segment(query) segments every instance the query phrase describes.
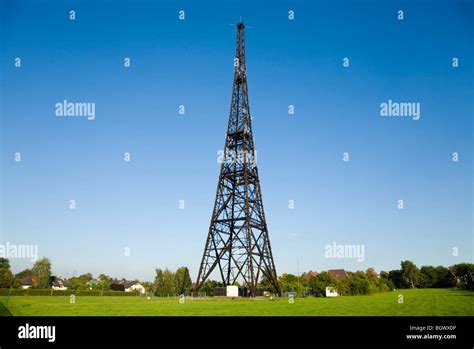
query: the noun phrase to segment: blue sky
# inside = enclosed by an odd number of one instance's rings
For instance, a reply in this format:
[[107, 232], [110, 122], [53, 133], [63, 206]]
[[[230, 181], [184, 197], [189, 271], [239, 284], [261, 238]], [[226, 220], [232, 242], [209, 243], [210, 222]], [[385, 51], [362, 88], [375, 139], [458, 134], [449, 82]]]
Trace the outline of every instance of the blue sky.
[[[1, 169], [2, 199], [0, 243], [38, 244], [39, 254], [51, 258], [54, 271], [67, 277], [87, 272], [153, 280], [154, 268], [188, 266], [195, 279], [207, 233], [219, 171], [216, 152], [223, 147], [232, 87], [235, 28], [230, 25], [243, 17], [247, 25], [246, 42], [250, 105], [267, 222], [278, 273], [319, 270], [334, 268], [387, 270], [397, 268], [401, 260], [409, 259], [420, 265], [448, 265], [472, 260], [472, 228], [473, 6], [469, 1], [278, 1], [269, 6], [262, 1], [196, 2], [184, 1], [1, 1]], [[388, 100], [421, 103], [421, 120], [379, 116], [379, 105]], [[96, 103], [96, 119], [56, 117], [55, 103], [64, 101]], [[365, 261], [324, 258], [324, 245], [333, 243], [365, 245]], [[14, 273], [32, 265], [28, 260], [13, 259]], [[131, 57], [131, 68], [123, 68], [124, 57]], [[123, 152], [131, 152], [131, 162], [123, 162]], [[342, 152], [350, 152], [350, 162], [342, 162]], [[397, 10], [404, 10], [405, 20], [397, 21]], [[76, 21], [69, 21], [69, 10], [76, 10]], [[451, 153], [459, 152], [460, 162], [452, 162]], [[178, 105], [185, 105], [186, 115], [178, 115]], [[185, 21], [178, 20], [178, 10], [185, 10]], [[452, 57], [459, 58], [459, 68], [452, 68]], [[76, 200], [76, 210], [67, 208], [70, 199]], [[397, 210], [398, 199], [404, 199], [405, 209]], [[350, 67], [342, 67], [342, 58], [350, 58]], [[22, 162], [14, 162], [15, 151], [22, 154]], [[21, 69], [14, 66], [16, 56], [22, 59]], [[295, 105], [295, 115], [288, 115], [289, 104]], [[295, 20], [288, 20], [288, 10], [295, 11]], [[452, 247], [459, 247], [459, 257], [452, 256]], [[295, 209], [288, 209], [288, 200], [295, 200]], [[178, 200], [185, 200], [185, 209], [179, 209]], [[130, 256], [124, 256], [124, 248], [130, 248]]]

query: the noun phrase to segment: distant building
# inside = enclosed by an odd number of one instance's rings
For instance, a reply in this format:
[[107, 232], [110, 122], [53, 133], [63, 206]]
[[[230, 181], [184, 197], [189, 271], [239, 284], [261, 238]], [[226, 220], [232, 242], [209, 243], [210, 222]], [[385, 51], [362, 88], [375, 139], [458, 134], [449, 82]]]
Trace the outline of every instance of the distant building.
[[125, 291], [124, 282], [126, 280], [113, 280], [109, 285], [112, 290], [117, 291]]
[[125, 292], [137, 292], [141, 294], [145, 294], [146, 291], [144, 286], [140, 283], [137, 281], [126, 281], [124, 287], [125, 285]]
[[239, 286], [231, 285], [230, 285], [226, 287], [226, 296], [229, 297], [239, 297]]
[[306, 273], [305, 274], [304, 272], [302, 276], [300, 277], [305, 280], [309, 280], [310, 278], [318, 275], [318, 273], [314, 271], [310, 271]]
[[51, 286], [53, 290], [67, 290], [70, 285], [69, 282], [66, 281], [61, 278], [62, 277], [56, 276], [51, 276], [50, 283]]
[[22, 289], [26, 289], [31, 288], [33, 284], [32, 278], [31, 274], [30, 276], [26, 276], [20, 279], [20, 284]]
[[146, 291], [145, 288], [140, 282], [136, 281], [130, 281], [123, 279], [121, 280], [115, 280], [110, 283], [110, 287], [112, 290], [130, 292], [137, 292], [141, 294], [145, 294]]
[[[213, 287], [212, 291], [212, 295], [216, 297], [248, 297], [250, 296], [250, 292], [248, 288], [244, 286], [230, 285], [226, 286]], [[256, 292], [257, 297], [258, 296], [263, 296], [263, 290], [259, 288]]]
[[337, 280], [340, 280], [348, 276], [348, 273], [343, 269], [331, 269], [333, 270], [328, 270], [328, 273], [329, 275]]
[[337, 291], [335, 287], [328, 286], [327, 288], [326, 286], [325, 293], [326, 297], [337, 297], [338, 295]]

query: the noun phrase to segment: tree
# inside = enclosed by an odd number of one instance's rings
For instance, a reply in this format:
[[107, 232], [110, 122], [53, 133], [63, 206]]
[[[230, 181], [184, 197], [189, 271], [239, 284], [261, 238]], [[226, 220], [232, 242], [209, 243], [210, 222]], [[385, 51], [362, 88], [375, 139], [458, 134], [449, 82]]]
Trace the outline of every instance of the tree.
[[390, 270], [388, 274], [388, 278], [393, 284], [396, 288], [403, 288], [402, 285], [402, 271], [400, 270]]
[[393, 283], [390, 279], [389, 275], [390, 275], [389, 273], [385, 271], [381, 271], [380, 274], [380, 278], [381, 282], [382, 282], [387, 286], [387, 290], [393, 290], [395, 289], [395, 285]]
[[210, 280], [208, 279], [201, 287], [199, 291], [200, 292], [204, 293], [209, 296], [213, 296], [214, 292], [214, 288], [218, 287], [222, 287], [224, 286], [223, 283], [214, 280]]
[[71, 290], [86, 290], [87, 288], [87, 286], [83, 279], [82, 279], [78, 277], [72, 277], [67, 280], [69, 283], [69, 287], [67, 287]]
[[458, 288], [474, 290], [474, 264], [465, 263], [462, 263], [451, 266], [449, 269], [456, 279], [456, 283]]
[[264, 274], [262, 277], [260, 279], [258, 287], [264, 290], [274, 294], [277, 292], [273, 285]]
[[366, 295], [372, 293], [373, 287], [371, 290], [371, 284], [367, 275], [367, 274], [361, 271], [358, 271], [342, 279], [338, 282], [339, 287], [337, 287], [341, 294], [344, 295], [348, 294], [351, 295]]
[[175, 273], [175, 280], [176, 288], [179, 294], [183, 294], [185, 295], [190, 293], [191, 291], [192, 286], [192, 282], [190, 277], [188, 268], [186, 267], [179, 267]]
[[91, 281], [93, 279], [93, 275], [89, 272], [90, 273], [83, 274], [78, 277], [86, 281]]
[[155, 295], [156, 293], [157, 295], [161, 292], [164, 287], [164, 273], [162, 269], [158, 268], [156, 270], [156, 274], [154, 282]]
[[32, 275], [36, 278], [38, 283], [37, 287], [40, 288], [46, 288], [50, 285], [49, 284], [51, 276], [51, 263], [49, 259], [47, 258], [43, 258], [41, 259], [36, 261], [32, 269]]
[[12, 288], [17, 288], [15, 289], [21, 288], [21, 283], [19, 279], [15, 278], [13, 278]]
[[85, 273], [87, 274], [83, 274], [78, 277], [72, 277], [67, 280], [70, 284], [69, 288], [75, 290], [86, 290], [91, 288], [100, 289], [102, 288], [98, 286], [98, 283], [96, 283], [90, 282], [94, 279], [91, 273]]
[[280, 286], [281, 290], [282, 293], [289, 292], [294, 292], [299, 293], [299, 281], [297, 276], [292, 274], [285, 273], [280, 276], [278, 281]]
[[454, 277], [449, 269], [443, 266], [437, 266], [435, 269], [436, 281], [433, 287], [445, 288], [449, 287], [453, 287], [455, 284], [455, 277]]
[[33, 274], [32, 270], [30, 269], [26, 269], [22, 271], [16, 274], [15, 273], [15, 278], [19, 279], [23, 279], [21, 278], [28, 276], [32, 276]]
[[12, 273], [10, 269], [10, 264], [8, 259], [4, 258], [0, 258], [0, 288], [7, 288], [11, 287], [14, 281], [14, 278]]
[[[376, 292], [383, 292], [394, 289], [393, 288], [393, 284], [385, 278], [382, 278], [382, 271], [379, 277], [373, 268], [368, 268], [365, 273], [369, 282], [369, 292], [370, 294]], [[384, 276], [387, 276], [386, 272]]]
[[9, 259], [5, 258], [0, 258], [0, 269], [10, 269], [10, 266]]
[[154, 290], [154, 284], [153, 282], [145, 281], [141, 283], [144, 287], [146, 292], [153, 292]]
[[427, 288], [435, 287], [437, 275], [436, 276], [436, 271], [434, 267], [432, 266], [422, 266], [420, 269], [421, 276], [421, 280], [420, 287]]
[[312, 294], [317, 297], [325, 297], [326, 287], [331, 286], [336, 286], [337, 281], [333, 278], [326, 272], [320, 272], [322, 273], [310, 277], [307, 282], [309, 290], [310, 290], [311, 294]]
[[419, 270], [413, 262], [407, 260], [401, 262], [401, 272], [402, 270], [401, 281], [402, 285], [406, 288], [414, 288], [418, 286], [420, 282], [420, 279], [421, 275]]
[[[96, 288], [102, 290], [109, 290], [110, 288], [110, 283], [112, 282], [112, 278], [109, 276], [105, 274], [101, 274], [97, 277], [97, 281], [98, 281], [95, 287]], [[93, 287], [94, 289], [94, 286]]]
[[155, 293], [159, 295], [160, 294], [172, 294], [176, 292], [175, 282], [175, 278], [174, 273], [167, 269], [163, 270], [158, 268], [157, 270], [156, 268], [155, 285]]
[[422, 266], [420, 270], [421, 278], [420, 287], [435, 288], [441, 288], [452, 287], [455, 282], [455, 278], [449, 269], [445, 267], [441, 266], [436, 267], [430, 266]]

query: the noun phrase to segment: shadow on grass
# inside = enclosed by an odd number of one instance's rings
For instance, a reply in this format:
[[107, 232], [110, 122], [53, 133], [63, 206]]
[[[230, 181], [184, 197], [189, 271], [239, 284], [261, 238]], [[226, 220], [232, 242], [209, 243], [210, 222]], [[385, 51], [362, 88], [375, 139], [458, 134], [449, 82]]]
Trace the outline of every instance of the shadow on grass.
[[12, 316], [11, 312], [6, 308], [2, 302], [0, 302], [0, 316]]
[[462, 289], [453, 289], [454, 293], [450, 296], [457, 296], [470, 297], [474, 297], [474, 290]]

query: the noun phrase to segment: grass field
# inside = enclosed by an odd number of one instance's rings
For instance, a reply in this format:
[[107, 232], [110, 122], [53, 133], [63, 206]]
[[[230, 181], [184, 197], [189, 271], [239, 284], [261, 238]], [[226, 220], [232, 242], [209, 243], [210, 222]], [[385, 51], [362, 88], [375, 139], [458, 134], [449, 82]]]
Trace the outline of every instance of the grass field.
[[[88, 315], [107, 316], [123, 316], [127, 315], [138, 316], [208, 316], [212, 315], [231, 316], [267, 316], [271, 315], [280, 316], [284, 315], [293, 316], [419, 316], [423, 315], [432, 316], [474, 316], [474, 292], [449, 289], [415, 289], [413, 290], [401, 290], [377, 294], [369, 296], [350, 296], [334, 298], [316, 298], [312, 297], [301, 299], [296, 298], [293, 304], [289, 303], [287, 299], [272, 300], [264, 299], [242, 300], [211, 299], [192, 300], [187, 298], [184, 304], [180, 304], [178, 298], [163, 298], [94, 296], [88, 296], [76, 297], [75, 304], [71, 304], [69, 296], [15, 296], [1, 299], [5, 307], [0, 306], [0, 314], [4, 315], [25, 316], [84, 316]], [[403, 295], [403, 304], [398, 303], [399, 295]]]

